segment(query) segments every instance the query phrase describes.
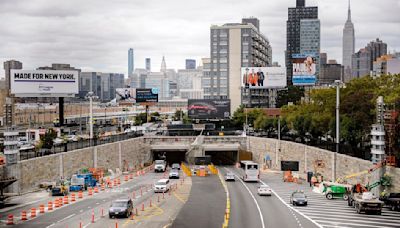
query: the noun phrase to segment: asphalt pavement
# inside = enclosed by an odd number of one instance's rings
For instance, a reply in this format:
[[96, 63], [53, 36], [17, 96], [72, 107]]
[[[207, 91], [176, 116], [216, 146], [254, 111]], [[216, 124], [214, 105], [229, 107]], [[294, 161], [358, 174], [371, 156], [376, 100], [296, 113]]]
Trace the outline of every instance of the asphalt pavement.
[[176, 228], [183, 228], [187, 227], [194, 228], [206, 228], [221, 227], [223, 223], [226, 206], [226, 194], [218, 176], [216, 175], [211, 175], [206, 177], [192, 177], [192, 187], [189, 198], [173, 223], [171, 227]]
[[252, 182], [243, 182], [239, 177], [238, 169], [230, 167], [229, 168], [220, 169], [224, 175], [228, 171], [236, 174], [236, 181], [227, 183], [229, 191], [231, 204], [231, 214], [229, 223], [229, 227], [238, 228], [247, 227], [256, 228], [283, 227], [294, 228], [298, 227], [313, 228], [318, 226], [298, 213], [285, 203], [280, 200], [276, 195], [268, 196], [259, 196], [257, 193], [257, 188], [262, 183]]

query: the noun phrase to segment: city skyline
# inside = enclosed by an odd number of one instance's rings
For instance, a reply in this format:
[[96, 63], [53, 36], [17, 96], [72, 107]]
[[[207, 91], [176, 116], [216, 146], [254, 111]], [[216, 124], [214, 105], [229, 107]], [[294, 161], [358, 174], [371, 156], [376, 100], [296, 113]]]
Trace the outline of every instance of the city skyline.
[[[57, 3], [45, 0], [39, 1], [20, 0], [0, 3], [1, 18], [0, 27], [5, 35], [0, 38], [3, 44], [0, 48], [0, 61], [15, 59], [24, 63], [24, 68], [29, 69], [53, 63], [67, 63], [84, 71], [119, 72], [127, 75], [126, 59], [126, 50], [131, 47], [135, 49], [135, 68], [145, 68], [145, 57], [153, 58], [152, 65], [158, 70], [163, 54], [168, 62], [168, 68], [185, 69], [185, 59], [190, 58], [200, 61], [204, 57], [209, 57], [209, 33], [211, 25], [220, 25], [232, 21], [238, 21], [243, 17], [253, 16], [260, 19], [260, 31], [270, 40], [273, 52], [273, 60], [284, 66], [284, 51], [286, 47], [286, 40], [281, 38], [286, 36], [287, 8], [295, 6], [296, 0], [245, 3], [241, 2], [232, 4], [228, 1], [213, 2], [212, 12], [206, 11], [211, 2], [206, 1], [191, 5], [181, 1], [174, 1], [168, 4], [149, 1], [138, 3], [123, 1], [111, 4], [105, 1], [103, 5], [94, 7], [91, 1], [79, 3], [80, 7], [76, 8], [77, 1], [72, 1]], [[400, 50], [400, 42], [396, 39], [400, 34], [395, 28], [400, 21], [396, 13], [400, 6], [398, 1], [393, 0], [377, 5], [372, 1], [352, 0], [352, 20], [357, 28], [355, 51], [378, 37], [388, 43], [388, 51]], [[321, 25], [321, 52], [328, 52], [328, 57], [342, 63], [342, 29], [347, 17], [348, 0], [328, 1], [307, 0], [305, 6], [318, 6]], [[374, 17], [376, 11], [385, 12], [385, 14]], [[10, 25], [9, 21], [16, 22]], [[103, 19], [103, 23], [97, 22]], [[0, 77], [4, 77], [3, 72]]]

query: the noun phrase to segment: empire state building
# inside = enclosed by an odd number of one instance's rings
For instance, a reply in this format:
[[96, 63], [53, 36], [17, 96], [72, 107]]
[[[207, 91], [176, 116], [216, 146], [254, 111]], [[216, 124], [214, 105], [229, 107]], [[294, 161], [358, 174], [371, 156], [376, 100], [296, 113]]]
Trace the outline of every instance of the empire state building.
[[343, 42], [342, 46], [343, 50], [342, 57], [344, 69], [344, 81], [347, 82], [351, 80], [352, 74], [351, 70], [352, 66], [352, 55], [354, 54], [355, 50], [355, 35], [354, 26], [351, 20], [351, 15], [350, 2], [349, 0], [348, 12], [348, 16], [343, 31]]

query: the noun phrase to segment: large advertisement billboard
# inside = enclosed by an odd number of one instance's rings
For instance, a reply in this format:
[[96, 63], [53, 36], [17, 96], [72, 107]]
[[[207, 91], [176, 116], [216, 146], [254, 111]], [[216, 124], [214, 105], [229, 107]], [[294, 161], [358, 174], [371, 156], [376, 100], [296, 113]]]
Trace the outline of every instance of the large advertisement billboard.
[[292, 56], [293, 70], [293, 76], [292, 81], [293, 85], [304, 86], [308, 86], [315, 85], [316, 81], [316, 68], [317, 60], [316, 55], [312, 54], [293, 54]]
[[136, 91], [136, 102], [139, 103], [146, 103], [150, 102], [151, 103], [158, 102], [158, 95], [159, 93], [157, 88], [137, 88]]
[[79, 78], [78, 80], [79, 73], [78, 71], [56, 70], [11, 70], [10, 73], [11, 93], [18, 97], [73, 97], [79, 93]]
[[135, 103], [136, 101], [136, 88], [117, 88], [116, 91], [116, 97], [118, 101], [128, 102]]
[[283, 67], [241, 67], [241, 75], [242, 87], [247, 88], [282, 88], [286, 87], [287, 82], [286, 75], [286, 69]]
[[217, 100], [215, 99], [189, 99], [188, 102], [188, 114], [190, 118], [195, 119], [222, 119], [229, 118], [230, 116], [230, 100], [228, 99]]

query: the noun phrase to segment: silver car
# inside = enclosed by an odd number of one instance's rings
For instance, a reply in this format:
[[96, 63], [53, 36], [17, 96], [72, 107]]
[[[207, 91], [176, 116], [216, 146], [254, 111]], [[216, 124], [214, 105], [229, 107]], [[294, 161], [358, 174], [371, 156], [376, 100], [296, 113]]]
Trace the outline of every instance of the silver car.
[[169, 179], [179, 179], [179, 171], [176, 169], [172, 169], [169, 174]]
[[235, 181], [235, 177], [233, 173], [226, 173], [225, 176], [225, 181]]

